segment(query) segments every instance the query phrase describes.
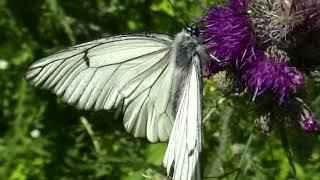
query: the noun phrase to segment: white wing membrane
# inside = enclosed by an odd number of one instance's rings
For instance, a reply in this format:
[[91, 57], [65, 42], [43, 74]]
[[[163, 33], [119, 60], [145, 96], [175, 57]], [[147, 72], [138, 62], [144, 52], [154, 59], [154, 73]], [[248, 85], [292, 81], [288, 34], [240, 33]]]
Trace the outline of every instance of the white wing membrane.
[[175, 67], [174, 58], [171, 51], [172, 40], [169, 36], [154, 34], [145, 35], [115, 36], [86, 43], [75, 46], [42, 59], [32, 64], [27, 71], [26, 78], [34, 86], [52, 90], [53, 92], [62, 97], [65, 102], [75, 105], [80, 109], [91, 110], [112, 109], [123, 103], [124, 107], [124, 124], [127, 131], [132, 132], [135, 137], [147, 137], [150, 142], [164, 141], [168, 140], [173, 125], [171, 89]]
[[[196, 55], [193, 60], [191, 68], [189, 70], [188, 76], [182, 92], [178, 107], [174, 125], [171, 134], [163, 163], [167, 170], [167, 174], [172, 175], [172, 179], [177, 180], [197, 180], [201, 179], [200, 174], [200, 169], [199, 156], [201, 149], [201, 137], [202, 121], [201, 106], [202, 100], [201, 93], [201, 78], [200, 71], [199, 60]], [[170, 171], [174, 170], [173, 173]]]

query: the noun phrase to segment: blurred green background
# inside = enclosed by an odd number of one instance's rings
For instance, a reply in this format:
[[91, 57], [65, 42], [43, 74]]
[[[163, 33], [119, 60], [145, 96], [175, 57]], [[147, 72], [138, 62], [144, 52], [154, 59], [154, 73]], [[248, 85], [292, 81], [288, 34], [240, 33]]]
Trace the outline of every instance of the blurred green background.
[[[182, 1], [172, 0], [176, 7], [182, 11], [183, 19], [171, 6], [167, 0], [94, 0], [89, 1], [75, 0], [71, 1], [55, 0], [0, 0], [0, 179], [18, 180], [35, 179], [94, 179], [119, 179], [126, 180], [165, 179], [165, 170], [161, 165], [166, 147], [166, 143], [150, 144], [144, 139], [135, 139], [124, 130], [120, 116], [113, 112], [89, 112], [79, 111], [63, 103], [54, 95], [46, 91], [35, 89], [28, 85], [24, 79], [24, 71], [31, 62], [62, 48], [106, 35], [133, 32], [158, 32], [172, 34], [179, 32], [184, 26], [183, 18], [187, 21], [191, 22], [204, 13], [201, 8], [223, 3], [216, 0], [188, 0]], [[216, 87], [220, 83], [212, 78], [205, 80], [205, 103], [204, 148], [201, 163], [205, 179], [295, 179], [320, 180], [320, 140], [318, 136], [289, 130], [276, 130], [268, 134], [261, 133], [254, 128], [255, 115], [250, 97], [228, 96]], [[320, 86], [311, 82], [307, 83], [310, 102], [315, 111], [320, 115]], [[280, 134], [287, 134], [290, 150], [283, 148]], [[291, 154], [294, 161], [288, 162], [288, 154]], [[292, 170], [294, 165], [296, 173]]]

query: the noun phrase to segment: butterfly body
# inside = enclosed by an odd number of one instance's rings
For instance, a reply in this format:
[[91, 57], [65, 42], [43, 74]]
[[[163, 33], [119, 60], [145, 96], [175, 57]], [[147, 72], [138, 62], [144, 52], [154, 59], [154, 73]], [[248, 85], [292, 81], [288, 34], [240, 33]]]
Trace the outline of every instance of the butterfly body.
[[[193, 63], [197, 63], [201, 65], [205, 64], [208, 56], [204, 46], [200, 44], [200, 42], [199, 38], [197, 34], [193, 34], [193, 30], [183, 30], [183, 31], [179, 33], [175, 36], [174, 41], [172, 46], [174, 55], [176, 60], [175, 63], [176, 68], [175, 72], [174, 79], [175, 84], [173, 92], [176, 96], [173, 102], [173, 111], [175, 114], [177, 110], [176, 108], [179, 103], [179, 99], [180, 91], [183, 89], [187, 74]], [[197, 61], [199, 60], [199, 62], [193, 62], [194, 56], [198, 56]], [[202, 79], [199, 79], [199, 82], [202, 82]]]

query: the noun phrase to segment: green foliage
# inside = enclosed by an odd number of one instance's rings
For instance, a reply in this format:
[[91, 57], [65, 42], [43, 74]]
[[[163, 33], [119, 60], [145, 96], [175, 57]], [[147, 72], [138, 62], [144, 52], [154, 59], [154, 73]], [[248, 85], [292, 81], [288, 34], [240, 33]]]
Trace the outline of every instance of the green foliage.
[[[79, 111], [63, 103], [49, 92], [32, 88], [24, 81], [24, 71], [31, 62], [62, 48], [105, 35], [133, 32], [148, 31], [172, 34], [179, 32], [184, 27], [184, 21], [190, 22], [204, 13], [200, 7], [215, 4], [219, 1], [199, 1], [195, 0], [181, 1], [172, 1], [182, 13], [178, 13], [172, 8], [167, 0], [100, 0], [88, 1], [36, 0], [32, 1], [14, 0], [0, 0], [0, 139], [0, 179], [18, 180], [33, 179], [121, 179], [125, 180], [160, 179], [165, 179], [165, 171], [162, 167], [162, 160], [166, 147], [166, 143], [150, 144], [144, 139], [136, 139], [126, 133], [122, 125], [121, 116], [114, 112], [89, 112]], [[288, 151], [283, 146], [282, 137], [279, 129], [268, 135], [257, 132], [254, 126], [255, 115], [253, 111], [253, 103], [246, 98], [235, 95], [231, 96], [217, 88], [220, 82], [213, 79], [205, 80], [205, 102], [204, 147], [202, 161], [204, 176], [213, 179], [290, 179], [296, 177], [300, 179], [318, 179], [320, 175], [320, 159], [319, 137], [315, 135], [307, 135], [287, 130], [288, 144], [296, 171], [295, 176], [287, 158]], [[320, 107], [319, 85], [309, 82], [310, 101], [319, 115]]]

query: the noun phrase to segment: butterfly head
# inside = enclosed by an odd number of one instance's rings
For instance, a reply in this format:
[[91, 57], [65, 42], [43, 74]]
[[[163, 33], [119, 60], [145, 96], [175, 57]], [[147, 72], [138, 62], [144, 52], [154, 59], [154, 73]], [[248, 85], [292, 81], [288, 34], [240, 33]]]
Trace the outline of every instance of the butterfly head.
[[186, 26], [185, 31], [189, 34], [194, 36], [199, 37], [200, 33], [200, 31], [197, 25], [195, 24], [190, 24]]

